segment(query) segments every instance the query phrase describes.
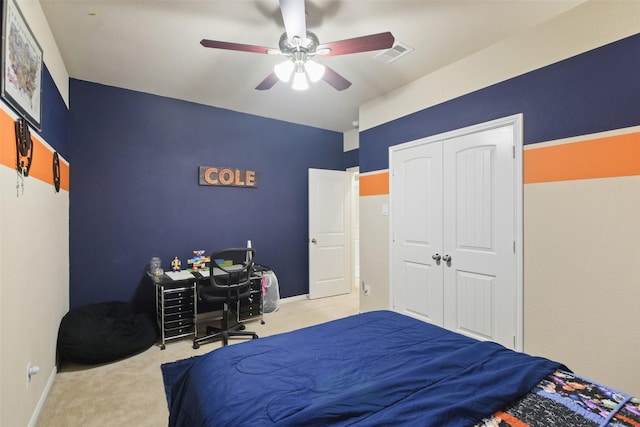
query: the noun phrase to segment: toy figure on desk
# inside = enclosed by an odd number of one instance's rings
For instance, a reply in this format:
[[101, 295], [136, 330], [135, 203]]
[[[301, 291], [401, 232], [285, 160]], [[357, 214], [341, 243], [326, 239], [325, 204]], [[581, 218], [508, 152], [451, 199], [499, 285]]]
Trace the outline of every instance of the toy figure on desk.
[[206, 263], [210, 261], [210, 257], [203, 256], [206, 250], [193, 250], [195, 257], [188, 260], [188, 264], [192, 264], [192, 271], [206, 270]]
[[174, 257], [174, 258], [171, 263], [172, 270], [176, 272], [179, 272], [181, 269], [181, 261], [177, 258], [179, 257]]

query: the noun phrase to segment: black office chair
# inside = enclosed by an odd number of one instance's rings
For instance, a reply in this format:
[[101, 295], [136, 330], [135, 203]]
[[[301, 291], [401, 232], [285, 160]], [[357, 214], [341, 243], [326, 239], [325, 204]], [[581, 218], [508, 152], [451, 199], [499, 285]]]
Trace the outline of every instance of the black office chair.
[[[245, 331], [245, 326], [241, 322], [230, 327], [229, 316], [231, 303], [236, 305], [236, 313], [239, 313], [239, 305], [241, 300], [250, 296], [251, 290], [251, 280], [255, 250], [251, 248], [231, 248], [212, 253], [210, 260], [210, 280], [211, 286], [198, 286], [199, 297], [204, 301], [218, 303], [223, 301], [223, 311], [220, 329], [208, 326], [206, 336], [194, 338], [193, 348], [197, 350], [202, 342], [215, 340], [221, 338], [225, 347], [228, 343], [228, 337], [246, 337], [259, 338], [255, 332]], [[222, 260], [232, 260], [232, 266], [225, 266], [218, 264]]]

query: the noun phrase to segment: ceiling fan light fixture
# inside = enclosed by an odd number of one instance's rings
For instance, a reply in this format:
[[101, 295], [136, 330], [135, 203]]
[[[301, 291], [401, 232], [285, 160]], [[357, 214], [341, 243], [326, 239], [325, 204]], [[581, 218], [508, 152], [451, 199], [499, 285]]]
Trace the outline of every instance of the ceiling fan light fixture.
[[323, 77], [325, 70], [325, 66], [319, 63], [312, 60], [308, 60], [305, 64], [305, 69], [308, 75], [310, 81], [314, 83], [318, 81]]
[[288, 60], [274, 66], [273, 71], [254, 89], [263, 91], [270, 89], [279, 81], [287, 83], [291, 82], [294, 90], [304, 90], [309, 88], [310, 83], [314, 83], [322, 79], [336, 90], [341, 91], [350, 87], [351, 83], [334, 70], [323, 65], [310, 60], [317, 55], [334, 56], [365, 52], [392, 48], [395, 39], [390, 31], [336, 41], [321, 45], [317, 36], [306, 28], [306, 12], [304, 6], [304, 0], [279, 0], [285, 31], [280, 37], [277, 49], [261, 46], [215, 40], [202, 39], [200, 43], [203, 47], [272, 55], [281, 55]]
[[285, 83], [289, 82], [294, 71], [295, 65], [291, 60], [287, 60], [274, 66], [274, 72], [279, 79]]
[[307, 76], [303, 68], [301, 67], [296, 70], [293, 76], [293, 80], [292, 87], [295, 90], [300, 90], [298, 91], [306, 90], [310, 87], [307, 80]]

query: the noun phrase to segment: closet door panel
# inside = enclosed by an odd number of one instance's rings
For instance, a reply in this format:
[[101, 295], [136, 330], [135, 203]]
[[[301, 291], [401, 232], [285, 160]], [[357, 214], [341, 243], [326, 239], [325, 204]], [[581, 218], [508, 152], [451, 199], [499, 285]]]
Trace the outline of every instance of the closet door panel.
[[396, 311], [439, 325], [443, 327], [443, 296], [442, 271], [435, 255], [440, 253], [442, 246], [442, 179], [441, 144], [423, 144], [395, 153], [392, 160], [391, 187], [392, 207], [391, 216], [393, 231], [392, 237], [393, 253], [393, 304]]
[[443, 156], [445, 189], [443, 200], [444, 222], [444, 254], [451, 258], [444, 264], [445, 296], [445, 327], [479, 339], [496, 341], [509, 347], [513, 346], [515, 312], [514, 247], [515, 220], [513, 215], [514, 197], [514, 163], [512, 155], [513, 128], [509, 125], [493, 129], [484, 130], [444, 141]]

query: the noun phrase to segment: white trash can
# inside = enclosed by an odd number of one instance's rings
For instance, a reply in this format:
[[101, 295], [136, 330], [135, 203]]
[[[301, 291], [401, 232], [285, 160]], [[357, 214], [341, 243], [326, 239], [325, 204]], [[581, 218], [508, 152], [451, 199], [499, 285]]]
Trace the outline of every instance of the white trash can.
[[269, 313], [277, 311], [279, 307], [279, 301], [280, 297], [279, 290], [278, 280], [275, 274], [272, 270], [263, 271], [262, 283], [263, 291], [263, 313]]

